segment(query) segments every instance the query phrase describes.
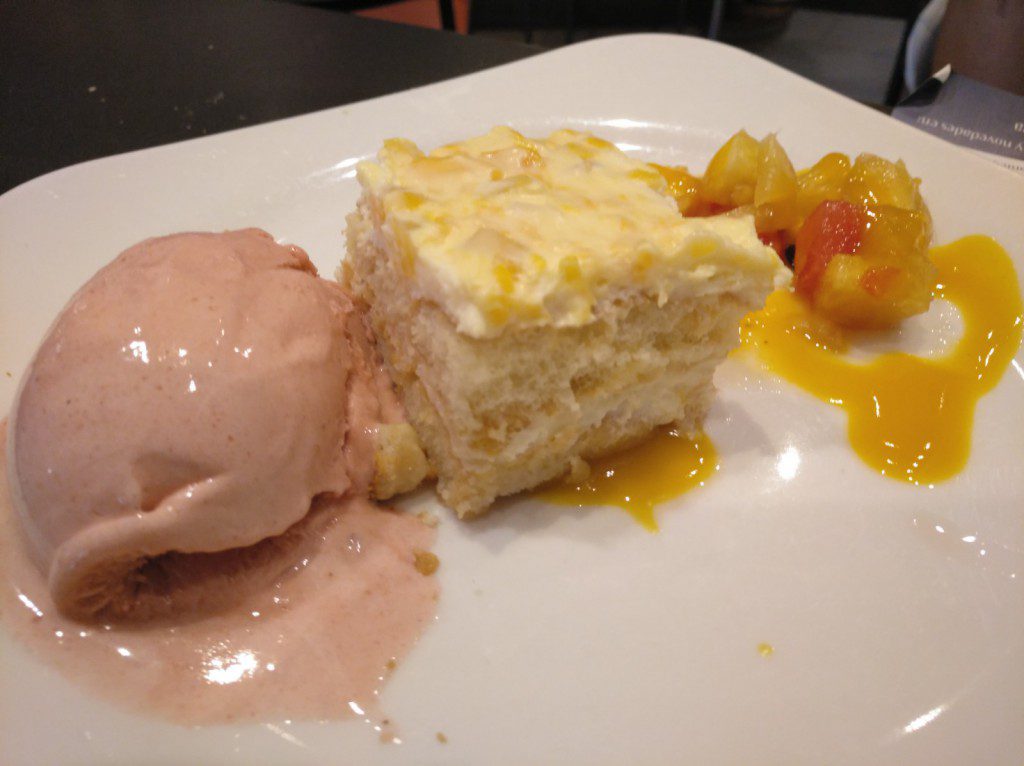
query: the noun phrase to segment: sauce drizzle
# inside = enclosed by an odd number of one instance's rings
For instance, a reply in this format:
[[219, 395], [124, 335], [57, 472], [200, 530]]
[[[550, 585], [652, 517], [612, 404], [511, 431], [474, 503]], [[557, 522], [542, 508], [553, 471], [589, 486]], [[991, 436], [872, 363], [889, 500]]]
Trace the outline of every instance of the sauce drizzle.
[[1020, 345], [1024, 315], [1016, 273], [1008, 253], [993, 239], [982, 236], [970, 236], [930, 251], [940, 276], [933, 297], [947, 300], [960, 310], [964, 331], [952, 351], [943, 357], [927, 358], [899, 352], [882, 354], [867, 363], [852, 362], [842, 354], [847, 342], [840, 328], [813, 314], [807, 304], [788, 290], [771, 294], [764, 310], [747, 315], [739, 330], [743, 346], [755, 352], [765, 367], [823, 401], [839, 406], [847, 412], [849, 441], [858, 457], [886, 477], [928, 487], [954, 476], [965, 466], [969, 454], [974, 411], [977, 401], [997, 384]]
[[[930, 251], [940, 277], [933, 297], [949, 301], [959, 309], [965, 329], [950, 354], [933, 359], [900, 352], [885, 353], [864, 364], [845, 357], [847, 339], [842, 328], [815, 314], [804, 301], [788, 290], [771, 294], [764, 309], [747, 315], [740, 327], [741, 348], [754, 353], [767, 369], [824, 401], [842, 408], [847, 412], [849, 441], [857, 456], [881, 474], [897, 480], [930, 487], [957, 474], [965, 466], [970, 449], [974, 410], [978, 400], [998, 383], [1021, 344], [1024, 311], [1014, 265], [1005, 250], [989, 236], [970, 236]], [[539, 490], [538, 498], [558, 504], [578, 506], [609, 505], [622, 507], [649, 531], [658, 531], [653, 507], [704, 483], [720, 467], [713, 443], [702, 433], [691, 439], [674, 430], [662, 429], [641, 445], [593, 462], [588, 479], [577, 483], [568, 478]]]
[[548, 486], [536, 494], [539, 498], [556, 504], [577, 506], [610, 505], [624, 509], [647, 530], [655, 532], [659, 529], [654, 514], [654, 506], [704, 484], [719, 468], [716, 451], [710, 439], [703, 432], [691, 437], [671, 428], [657, 430], [650, 439], [630, 449], [591, 462], [589, 476], [584, 481], [576, 483], [568, 479]]

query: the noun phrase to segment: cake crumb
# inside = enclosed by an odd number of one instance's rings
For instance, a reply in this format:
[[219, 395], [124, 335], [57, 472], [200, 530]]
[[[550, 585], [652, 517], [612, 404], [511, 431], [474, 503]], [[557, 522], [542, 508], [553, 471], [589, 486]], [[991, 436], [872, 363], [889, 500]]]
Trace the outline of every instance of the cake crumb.
[[760, 643], [757, 647], [757, 651], [762, 658], [767, 658], [771, 657], [774, 653], [774, 648], [771, 644], [767, 643]]
[[397, 667], [397, 663], [396, 659], [392, 657], [387, 662], [385, 666], [386, 670], [393, 671]]
[[570, 462], [570, 468], [568, 477], [568, 481], [573, 484], [583, 484], [589, 478], [591, 471], [590, 465], [584, 460], [578, 456], [574, 456]]
[[447, 744], [448, 740], [447, 736], [442, 732], [438, 731], [436, 734], [437, 741], [442, 744]]
[[414, 550], [414, 565], [417, 571], [426, 576], [433, 575], [439, 567], [440, 562], [437, 556], [430, 551]]
[[439, 523], [439, 518], [433, 513], [426, 511], [422, 511], [417, 514], [417, 519], [426, 526], [432, 528], [436, 528]]
[[384, 744], [402, 745], [402, 741], [389, 718], [385, 718], [380, 721], [378, 725], [374, 727], [379, 733], [379, 741]]
[[11, 378], [13, 377], [12, 372], [10, 371], [5, 371], [5, 373], [6, 377]]

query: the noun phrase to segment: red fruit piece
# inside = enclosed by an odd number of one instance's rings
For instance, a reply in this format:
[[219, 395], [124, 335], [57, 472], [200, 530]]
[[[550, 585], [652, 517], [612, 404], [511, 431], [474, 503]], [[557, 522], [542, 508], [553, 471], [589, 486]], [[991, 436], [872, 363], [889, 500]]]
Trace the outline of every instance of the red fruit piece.
[[866, 211], [860, 206], [842, 200], [827, 200], [820, 203], [807, 218], [797, 234], [794, 265], [796, 291], [812, 299], [831, 258], [837, 254], [856, 254], [867, 222]]

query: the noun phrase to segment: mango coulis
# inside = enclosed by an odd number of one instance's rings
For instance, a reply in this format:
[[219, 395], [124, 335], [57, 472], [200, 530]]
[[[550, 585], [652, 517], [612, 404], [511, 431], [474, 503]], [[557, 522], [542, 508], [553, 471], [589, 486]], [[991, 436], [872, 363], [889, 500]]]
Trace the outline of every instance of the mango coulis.
[[717, 456], [713, 444], [703, 433], [691, 438], [672, 429], [660, 429], [647, 441], [625, 451], [592, 461], [588, 478], [578, 484], [567, 480], [550, 485], [536, 494], [539, 498], [559, 504], [576, 506], [609, 505], [623, 508], [648, 530], [656, 532], [658, 528], [654, 513], [655, 506], [703, 484], [718, 469]]
[[[933, 359], [899, 352], [882, 354], [867, 363], [854, 362], [843, 354], [848, 344], [842, 328], [817, 315], [803, 300], [787, 290], [770, 295], [765, 309], [746, 316], [740, 329], [742, 347], [754, 351], [768, 369], [822, 400], [846, 410], [850, 443], [858, 456], [885, 476], [915, 484], [930, 485], [952, 477], [965, 466], [969, 452], [975, 404], [999, 381], [1021, 343], [1024, 309], [1012, 260], [998, 243], [985, 236], [972, 236], [930, 251], [940, 276], [933, 295], [958, 307], [965, 329], [950, 354]], [[703, 484], [719, 468], [713, 444], [704, 433], [692, 439], [664, 428], [638, 447], [592, 462], [589, 477], [578, 484], [566, 479], [541, 490], [536, 496], [551, 502], [574, 506], [613, 505], [624, 509], [648, 530], [657, 531], [654, 507]]]
[[847, 340], [840, 328], [813, 314], [807, 303], [787, 290], [771, 294], [764, 310], [746, 316], [740, 331], [743, 346], [754, 351], [767, 368], [821, 400], [840, 407], [847, 413], [849, 442], [857, 455], [867, 464], [889, 478], [927, 486], [951, 478], [965, 466], [969, 454], [974, 411], [977, 401], [997, 384], [1020, 345], [1024, 315], [1018, 281], [1011, 259], [999, 244], [986, 236], [971, 236], [930, 251], [939, 276], [934, 295], [958, 307], [965, 329], [952, 351], [941, 357], [927, 358], [899, 352], [882, 354], [866, 363], [853, 362], [842, 354]]

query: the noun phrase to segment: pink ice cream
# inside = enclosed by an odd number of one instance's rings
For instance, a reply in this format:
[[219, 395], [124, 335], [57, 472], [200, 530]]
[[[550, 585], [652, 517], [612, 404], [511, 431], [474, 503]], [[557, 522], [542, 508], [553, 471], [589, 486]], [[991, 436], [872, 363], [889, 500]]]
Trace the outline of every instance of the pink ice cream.
[[125, 251], [79, 290], [52, 326], [24, 378], [11, 416], [8, 467], [12, 498], [35, 559], [48, 578], [52, 599], [64, 612], [81, 617], [146, 617], [182, 608], [201, 609], [238, 596], [256, 572], [274, 578], [278, 549], [302, 544], [303, 522], [316, 496], [363, 492], [374, 470], [369, 428], [396, 417], [387, 382], [376, 365], [360, 314], [340, 287], [320, 279], [302, 249], [279, 245], [264, 231], [250, 229], [220, 234], [182, 234], [147, 240]]

